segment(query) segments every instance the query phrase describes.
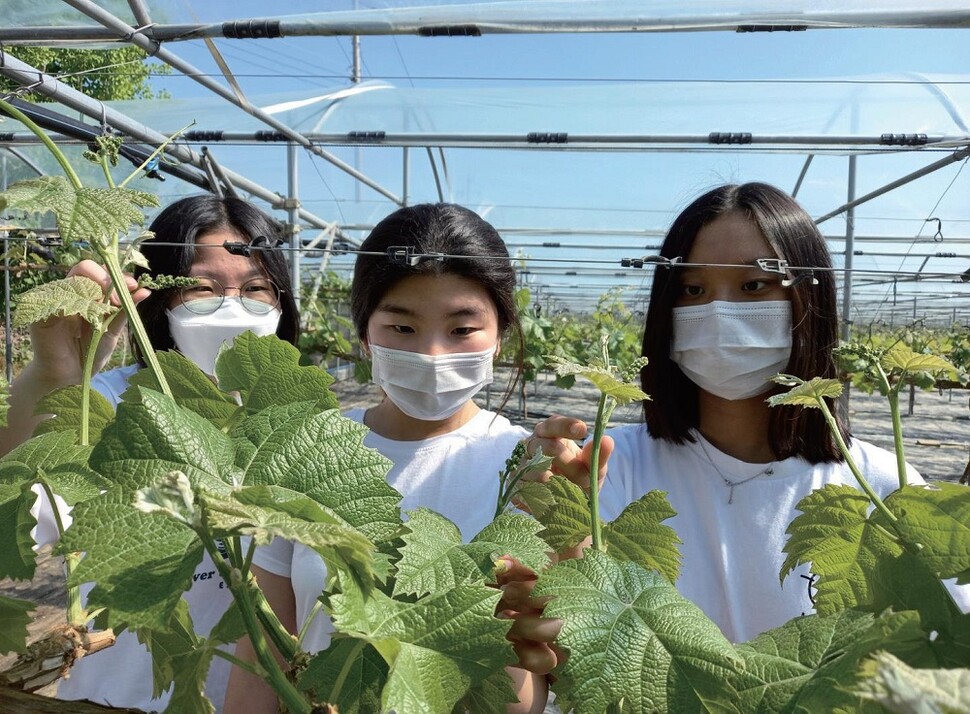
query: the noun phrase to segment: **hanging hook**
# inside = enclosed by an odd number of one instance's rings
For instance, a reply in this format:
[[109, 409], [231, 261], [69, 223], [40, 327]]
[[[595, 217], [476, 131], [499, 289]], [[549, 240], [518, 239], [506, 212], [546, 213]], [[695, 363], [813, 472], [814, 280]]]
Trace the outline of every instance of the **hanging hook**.
[[934, 217], [930, 217], [924, 222], [936, 221], [937, 227], [935, 234], [933, 236], [933, 240], [936, 242], [943, 242], [942, 226], [942, 222], [940, 218]]

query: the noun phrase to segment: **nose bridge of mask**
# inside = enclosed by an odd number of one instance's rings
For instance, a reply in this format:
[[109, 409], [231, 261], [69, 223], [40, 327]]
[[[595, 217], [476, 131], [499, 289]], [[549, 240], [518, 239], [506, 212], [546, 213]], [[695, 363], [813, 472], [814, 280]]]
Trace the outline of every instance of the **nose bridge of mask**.
[[686, 346], [697, 347], [773, 347], [778, 345], [765, 343], [765, 331], [762, 323], [789, 314], [791, 304], [786, 301], [761, 301], [746, 303], [713, 301], [704, 305], [681, 308], [677, 328], [682, 331], [678, 342]]
[[[374, 361], [377, 366], [377, 372], [375, 376], [407, 389], [432, 394], [459, 390], [468, 388], [467, 369], [477, 367], [486, 360], [490, 368], [493, 349], [480, 353], [462, 353], [438, 355], [428, 355], [385, 348], [377, 345], [371, 345], [372, 351], [379, 355], [380, 359]], [[386, 363], [388, 369], [383, 369], [381, 362]], [[395, 367], [402, 368], [407, 371], [398, 371]], [[491, 373], [489, 369], [488, 380], [491, 381]]]

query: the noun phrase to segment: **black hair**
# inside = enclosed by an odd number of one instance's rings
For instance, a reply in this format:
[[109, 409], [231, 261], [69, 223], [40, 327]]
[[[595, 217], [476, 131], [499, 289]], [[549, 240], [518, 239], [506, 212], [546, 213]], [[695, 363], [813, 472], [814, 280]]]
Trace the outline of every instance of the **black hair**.
[[[807, 380], [813, 377], [836, 378], [839, 374], [833, 350], [838, 344], [838, 315], [835, 284], [828, 247], [811, 217], [790, 195], [766, 183], [719, 186], [696, 199], [674, 220], [661, 248], [662, 257], [687, 257], [700, 230], [716, 218], [734, 212], [754, 222], [776, 256], [794, 266], [814, 266], [818, 285], [809, 280], [797, 281], [790, 289], [792, 308], [792, 354], [785, 372]], [[652, 286], [641, 353], [650, 360], [641, 373], [642, 389], [652, 397], [643, 404], [646, 424], [651, 436], [676, 443], [694, 441], [689, 432], [699, 424], [698, 388], [669, 357], [673, 336], [672, 312], [681, 291], [680, 270], [658, 266]], [[799, 455], [813, 464], [843, 460], [820, 410], [787, 406], [772, 408], [769, 417], [769, 443], [776, 459]], [[849, 431], [833, 408], [843, 438], [849, 439]]]
[[[261, 237], [274, 246], [280, 235], [279, 224], [254, 205], [242, 199], [205, 194], [183, 198], [171, 204], [161, 211], [152, 222], [149, 229], [154, 235], [139, 246], [148, 263], [150, 269], [136, 268], [135, 278], [143, 274], [185, 276], [189, 274], [196, 254], [195, 242], [205, 234], [224, 229], [234, 231], [244, 243], [250, 244]], [[252, 250], [252, 256], [266, 274], [281, 289], [280, 306], [282, 314], [276, 334], [282, 339], [295, 345], [299, 331], [299, 313], [293, 295], [288, 267], [282, 251], [278, 249]], [[167, 350], [175, 347], [165, 312], [171, 295], [168, 290], [158, 290], [136, 306], [155, 350]], [[143, 356], [135, 344], [135, 354], [141, 364], [145, 364]]]
[[[455, 204], [438, 203], [409, 206], [399, 209], [379, 222], [360, 246], [361, 253], [356, 260], [351, 290], [351, 314], [359, 340], [367, 340], [367, 326], [370, 318], [387, 292], [403, 279], [417, 275], [439, 275], [452, 274], [472, 280], [483, 286], [489, 294], [497, 310], [500, 337], [511, 334], [519, 350], [514, 359], [515, 374], [503, 401], [504, 405], [519, 379], [523, 368], [522, 353], [523, 337], [515, 299], [516, 275], [504, 242], [494, 227], [471, 210]], [[446, 256], [441, 260], [415, 260], [413, 266], [407, 258], [390, 258], [386, 252], [393, 247], [400, 247], [417, 256], [438, 253]]]

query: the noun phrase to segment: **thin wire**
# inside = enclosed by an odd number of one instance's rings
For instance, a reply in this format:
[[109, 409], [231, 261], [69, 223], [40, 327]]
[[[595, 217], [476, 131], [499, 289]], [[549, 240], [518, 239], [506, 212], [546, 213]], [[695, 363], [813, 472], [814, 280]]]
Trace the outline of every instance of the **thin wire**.
[[[411, 253], [408, 257], [429, 260], [441, 259], [458, 260], [486, 260], [509, 261], [525, 260], [530, 264], [563, 264], [571, 266], [596, 265], [605, 265], [616, 266], [620, 264], [619, 260], [594, 259], [518, 257], [505, 255], [479, 255], [473, 256], [453, 254], [426, 253]], [[912, 271], [900, 271], [828, 266], [801, 266], [787, 265], [787, 269], [794, 272], [803, 271], [812, 271], [838, 273], [843, 274], [848, 272], [862, 276], [871, 275], [886, 275], [900, 277], [912, 277], [922, 281], [928, 281], [932, 279], [959, 279], [961, 271], [929, 273]], [[648, 268], [719, 268], [758, 269], [755, 265], [747, 264], [678, 262], [672, 265], [645, 263], [643, 268], [625, 268], [625, 270], [640, 270]], [[304, 252], [331, 253], [336, 256], [350, 255], [387, 256], [385, 251], [362, 251], [358, 249], [337, 247], [328, 249], [316, 246], [312, 248], [297, 247], [297, 251]], [[183, 243], [153, 241], [151, 245], [161, 247], [181, 247]], [[0, 238], [4, 242], [28, 242], [29, 238], [8, 236]], [[252, 250], [269, 250], [280, 249], [256, 246], [252, 246]], [[120, 245], [124, 246], [136, 244], [131, 241], [121, 241]], [[528, 268], [518, 271], [528, 275]], [[50, 241], [45, 245], [57, 245], [57, 242]], [[202, 247], [222, 248], [215, 245]], [[763, 271], [774, 275], [773, 271]]]

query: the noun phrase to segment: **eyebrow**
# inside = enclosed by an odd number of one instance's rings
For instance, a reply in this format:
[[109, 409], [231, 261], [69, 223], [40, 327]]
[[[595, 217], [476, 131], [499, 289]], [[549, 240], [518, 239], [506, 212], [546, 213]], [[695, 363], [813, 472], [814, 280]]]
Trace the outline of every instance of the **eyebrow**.
[[[412, 309], [399, 305], [391, 303], [383, 303], [376, 308], [375, 312], [380, 312], [409, 317], [418, 317], [418, 313]], [[485, 310], [469, 307], [462, 307], [450, 312], [445, 315], [446, 318], [469, 317], [478, 317], [484, 314]]]

